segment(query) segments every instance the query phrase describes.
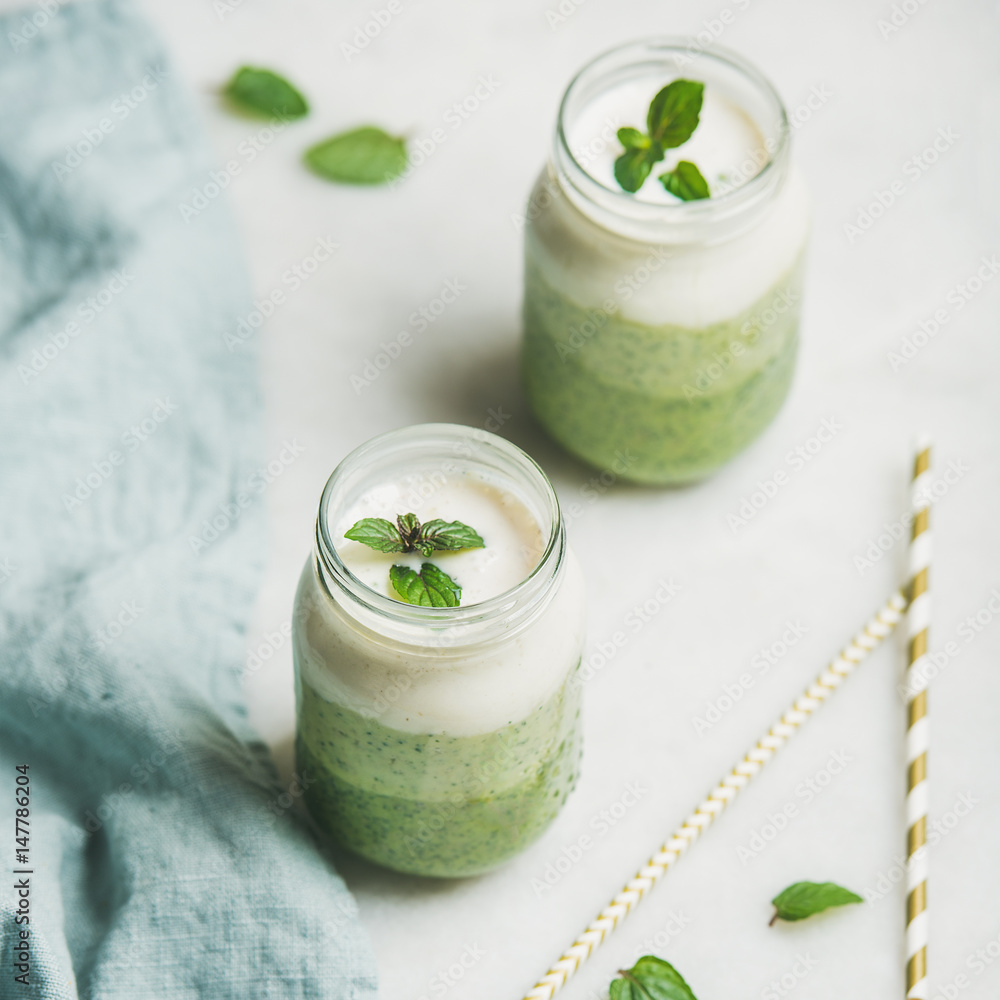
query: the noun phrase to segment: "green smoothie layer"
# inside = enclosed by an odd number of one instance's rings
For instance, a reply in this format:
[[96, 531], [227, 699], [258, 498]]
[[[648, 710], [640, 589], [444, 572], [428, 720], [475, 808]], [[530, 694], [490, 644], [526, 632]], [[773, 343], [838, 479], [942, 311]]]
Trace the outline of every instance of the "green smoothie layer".
[[325, 699], [301, 679], [296, 764], [308, 780], [305, 798], [312, 815], [335, 841], [380, 864], [401, 871], [430, 876], [462, 876], [478, 874], [510, 858], [537, 837], [555, 817], [575, 784], [580, 758], [578, 689], [568, 683], [527, 718], [487, 734], [468, 736], [403, 732]]
[[700, 328], [645, 325], [622, 317], [620, 307], [612, 299], [602, 307], [584, 308], [551, 288], [530, 252], [526, 259], [523, 371], [529, 403], [550, 434], [572, 453], [598, 468], [613, 468], [623, 479], [650, 484], [678, 484], [703, 478], [735, 455], [761, 433], [781, 407], [790, 386], [797, 351], [801, 276], [801, 261], [745, 311], [725, 321]]

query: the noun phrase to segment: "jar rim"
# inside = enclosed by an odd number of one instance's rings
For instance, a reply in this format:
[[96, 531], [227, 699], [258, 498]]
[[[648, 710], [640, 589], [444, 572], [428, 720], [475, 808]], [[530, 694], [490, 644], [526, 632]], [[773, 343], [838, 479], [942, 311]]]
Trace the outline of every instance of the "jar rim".
[[[431, 423], [414, 425], [377, 435], [350, 452], [333, 470], [323, 490], [316, 519], [316, 562], [320, 576], [328, 590], [331, 584], [361, 608], [402, 627], [442, 629], [484, 627], [520, 619], [545, 603], [550, 586], [562, 569], [565, 546], [565, 527], [556, 491], [538, 463], [516, 445], [488, 431], [459, 424]], [[475, 463], [477, 449], [482, 450], [480, 466], [502, 467], [520, 476], [519, 486], [534, 490], [534, 499], [544, 507], [550, 523], [546, 545], [536, 565], [524, 579], [507, 590], [483, 601], [449, 608], [434, 608], [408, 604], [376, 592], [354, 575], [341, 558], [332, 537], [329, 512], [337, 491], [371, 464], [375, 454], [411, 452], [421, 444], [441, 446], [443, 458]]]
[[[560, 102], [554, 137], [555, 163], [558, 173], [568, 181], [578, 207], [579, 201], [599, 207], [606, 215], [620, 218], [649, 229], [656, 227], [665, 230], [684, 227], [723, 225], [727, 230], [748, 228], [757, 217], [759, 209], [773, 198], [783, 185], [787, 171], [791, 131], [786, 108], [774, 85], [754, 65], [732, 50], [714, 45], [705, 46], [692, 37], [664, 36], [630, 41], [603, 52], [584, 65], [570, 81]], [[706, 59], [735, 72], [769, 104], [774, 114], [777, 135], [765, 164], [747, 181], [711, 198], [679, 202], [675, 204], [640, 201], [631, 193], [607, 185], [590, 174], [570, 146], [567, 124], [574, 102], [582, 89], [617, 70], [655, 60], [680, 61], [676, 57]]]

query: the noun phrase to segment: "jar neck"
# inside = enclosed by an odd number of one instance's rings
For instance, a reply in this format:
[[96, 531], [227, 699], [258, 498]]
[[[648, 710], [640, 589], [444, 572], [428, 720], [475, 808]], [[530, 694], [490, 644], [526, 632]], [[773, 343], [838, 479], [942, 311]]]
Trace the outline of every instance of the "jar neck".
[[[554, 137], [551, 170], [559, 190], [584, 216], [608, 231], [627, 238], [660, 245], [715, 244], [734, 239], [762, 221], [784, 187], [790, 168], [790, 131], [786, 111], [775, 89], [754, 67], [735, 54], [719, 48], [705, 49], [693, 39], [656, 39], [623, 45], [598, 57], [582, 69], [567, 88], [561, 103]], [[747, 150], [746, 158], [736, 166], [737, 175], [748, 179], [711, 198], [665, 204], [643, 201], [619, 188], [609, 187], [590, 174], [571, 144], [574, 122], [595, 96], [630, 80], [653, 75], [665, 81], [688, 76], [723, 93], [752, 120], [763, 138], [759, 149]], [[615, 135], [597, 139], [617, 144]]]
[[[315, 561], [317, 576], [328, 597], [360, 627], [384, 639], [411, 646], [443, 649], [509, 638], [533, 622], [553, 598], [563, 574], [566, 545], [565, 528], [557, 498], [549, 480], [537, 464], [513, 444], [485, 431], [458, 425], [434, 424], [415, 426], [379, 436], [352, 452], [333, 472], [323, 492], [316, 521]], [[350, 571], [338, 553], [334, 531], [341, 515], [363, 492], [405, 472], [426, 476], [429, 490], [458, 476], [477, 475], [512, 492], [536, 518], [547, 543], [537, 564], [524, 580], [502, 594], [477, 603], [457, 607], [433, 608], [407, 604], [372, 590]]]

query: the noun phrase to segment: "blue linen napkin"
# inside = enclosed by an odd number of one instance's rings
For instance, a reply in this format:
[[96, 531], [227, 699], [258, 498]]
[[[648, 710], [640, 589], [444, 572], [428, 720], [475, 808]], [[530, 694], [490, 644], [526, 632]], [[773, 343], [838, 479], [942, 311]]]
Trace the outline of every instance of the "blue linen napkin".
[[223, 339], [248, 310], [249, 294], [237, 243], [221, 197], [207, 197], [195, 217], [179, 208], [209, 186], [213, 163], [204, 150], [196, 122], [155, 37], [125, 2], [45, 2], [0, 21], [0, 863], [0, 998], [85, 998], [374, 998], [374, 962], [352, 898], [290, 808], [302, 786], [281, 787], [267, 750], [247, 725], [238, 673], [264, 546], [259, 400], [252, 343], [230, 352]]

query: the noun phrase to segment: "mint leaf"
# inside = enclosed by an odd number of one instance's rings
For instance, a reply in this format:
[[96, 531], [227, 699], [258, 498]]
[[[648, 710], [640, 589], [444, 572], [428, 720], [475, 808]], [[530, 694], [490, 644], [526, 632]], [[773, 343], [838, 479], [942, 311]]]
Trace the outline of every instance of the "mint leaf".
[[415, 542], [419, 536], [420, 532], [420, 522], [416, 515], [412, 513], [397, 515], [396, 522], [404, 544], [404, 551], [412, 551], [415, 547]]
[[430, 555], [433, 550], [452, 551], [466, 549], [483, 548], [485, 543], [481, 536], [472, 528], [458, 521], [446, 522], [441, 519], [434, 519], [424, 523], [420, 529], [419, 536], [413, 546], [424, 555]]
[[236, 71], [224, 90], [224, 94], [243, 110], [265, 117], [300, 118], [308, 113], [308, 103], [301, 93], [287, 80], [270, 70], [244, 66]]
[[790, 922], [804, 919], [829, 908], [863, 901], [860, 896], [849, 890], [833, 883], [798, 882], [789, 886], [772, 900], [776, 912], [769, 923], [773, 925], [779, 919]]
[[396, 564], [391, 567], [389, 575], [391, 585], [404, 602], [416, 605], [431, 607], [455, 607], [459, 605], [461, 596], [461, 587], [435, 565], [425, 562], [421, 567], [419, 573], [407, 566]]
[[697, 1000], [690, 988], [681, 975], [669, 962], [652, 955], [647, 955], [640, 958], [630, 970], [619, 970], [621, 978], [612, 981], [609, 990], [611, 1000]]
[[687, 160], [680, 160], [672, 171], [662, 173], [658, 178], [668, 192], [685, 201], [706, 199], [710, 197], [708, 184], [696, 165]]
[[627, 149], [649, 149], [651, 144], [649, 136], [632, 127], [623, 127], [618, 130], [617, 136], [623, 147]]
[[408, 551], [398, 528], [385, 518], [363, 518], [354, 524], [345, 534], [346, 538], [359, 542], [381, 552], [401, 552]]
[[647, 113], [647, 128], [651, 139], [657, 141], [664, 149], [675, 148], [687, 142], [698, 126], [703, 99], [704, 84], [678, 78], [663, 88], [654, 97]]
[[390, 135], [380, 128], [372, 126], [364, 126], [334, 136], [310, 148], [304, 155], [305, 163], [318, 175], [335, 182], [366, 185], [386, 183], [397, 178], [407, 167], [408, 155], [404, 139]]
[[651, 171], [653, 165], [658, 159], [662, 159], [662, 153], [654, 160], [651, 155], [651, 150], [639, 148], [630, 148], [617, 158], [614, 165], [614, 175], [620, 186], [627, 192], [633, 193], [639, 190]]

